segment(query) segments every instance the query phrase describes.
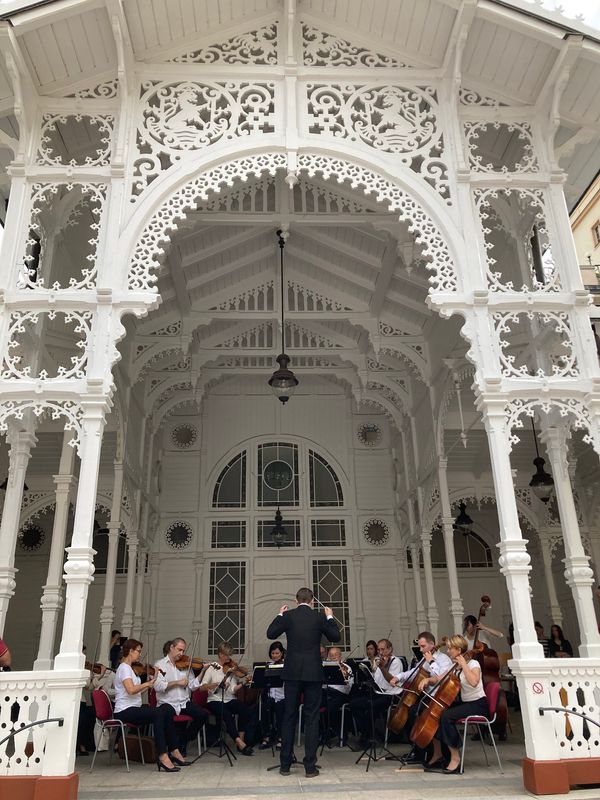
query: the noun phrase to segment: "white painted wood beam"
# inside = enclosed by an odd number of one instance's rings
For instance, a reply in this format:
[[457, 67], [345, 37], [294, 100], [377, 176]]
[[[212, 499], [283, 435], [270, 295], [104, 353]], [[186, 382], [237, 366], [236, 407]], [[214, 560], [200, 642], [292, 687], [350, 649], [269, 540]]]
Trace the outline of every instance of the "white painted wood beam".
[[[181, 265], [185, 269], [200, 262], [205, 262], [210, 258], [223, 252], [249, 243], [258, 238], [265, 236], [266, 230], [259, 230], [255, 228], [251, 228], [230, 236], [225, 229], [223, 232], [224, 236], [222, 240], [211, 245], [199, 244], [198, 248], [193, 250], [182, 257]], [[197, 237], [205, 232], [196, 230], [182, 237], [177, 237], [178, 243], [183, 243], [189, 240]], [[277, 250], [277, 246], [274, 226], [273, 231], [273, 253], [275, 254]], [[229, 225], [233, 224], [230, 219]]]
[[269, 244], [256, 251], [248, 252], [238, 258], [221, 265], [216, 268], [210, 269], [208, 264], [204, 264], [206, 271], [199, 276], [191, 277], [188, 269], [187, 282], [187, 289], [191, 293], [204, 285], [213, 281], [243, 267], [271, 257], [275, 257], [274, 249], [273, 245]]
[[397, 242], [392, 236], [388, 234], [386, 246], [381, 262], [381, 267], [376, 280], [374, 291], [372, 295], [369, 308], [372, 315], [377, 318], [380, 316], [395, 269], [396, 264], [399, 259], [397, 251]]
[[26, 149], [31, 149], [34, 132], [34, 122], [38, 99], [38, 93], [32, 76], [14, 31], [7, 21], [0, 21], [0, 49], [4, 55], [7, 71], [12, 83], [14, 99], [13, 105], [14, 113], [19, 125], [20, 137], [18, 151], [15, 155], [15, 159], [24, 158]]
[[327, 274], [330, 274], [340, 278], [345, 281], [351, 286], [353, 284], [369, 291], [373, 291], [373, 283], [370, 279], [357, 275], [346, 270], [339, 266], [334, 264], [323, 258], [316, 256], [307, 254], [301, 247], [296, 245], [291, 238], [286, 247], [286, 252], [292, 255], [308, 265], [311, 265]]
[[[303, 229], [300, 235], [305, 238], [323, 245], [323, 246], [343, 254], [356, 261], [363, 261], [375, 270], [379, 270], [381, 263], [377, 256], [366, 253], [363, 251], [357, 251], [356, 248], [345, 242], [340, 241], [328, 235], [323, 230], [313, 230]], [[383, 246], [385, 242], [384, 237], [377, 237]], [[290, 236], [290, 242], [292, 242], [292, 236]]]

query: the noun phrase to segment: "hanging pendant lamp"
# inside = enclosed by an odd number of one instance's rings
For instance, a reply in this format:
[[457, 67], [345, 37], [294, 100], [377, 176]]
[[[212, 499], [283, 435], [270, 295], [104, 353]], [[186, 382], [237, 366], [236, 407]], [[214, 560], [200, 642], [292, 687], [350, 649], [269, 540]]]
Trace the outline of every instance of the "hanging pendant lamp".
[[285, 331], [284, 308], [284, 256], [285, 240], [282, 229], [276, 231], [280, 253], [281, 304], [282, 352], [277, 356], [276, 360], [279, 365], [279, 369], [274, 372], [268, 382], [275, 396], [285, 405], [295, 390], [299, 383], [293, 372], [287, 368], [291, 359], [285, 354]]
[[532, 461], [537, 470], [532, 477], [529, 485], [536, 497], [544, 503], [548, 502], [554, 490], [554, 481], [551, 475], [544, 470], [545, 460], [540, 456], [538, 446], [537, 437], [533, 417], [531, 419], [534, 438], [534, 442], [536, 451], [536, 458]]

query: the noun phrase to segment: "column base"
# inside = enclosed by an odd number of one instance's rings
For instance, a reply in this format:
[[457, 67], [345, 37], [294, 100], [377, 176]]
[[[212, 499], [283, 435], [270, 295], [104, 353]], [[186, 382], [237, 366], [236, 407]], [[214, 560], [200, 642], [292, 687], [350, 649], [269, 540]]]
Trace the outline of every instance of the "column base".
[[533, 794], [538, 795], [568, 794], [572, 786], [581, 785], [600, 784], [600, 758], [588, 758], [547, 761], [536, 760], [525, 758], [522, 762], [523, 782], [526, 789]]
[[8, 776], [0, 777], [0, 797], [9, 797], [13, 800], [77, 800], [79, 777], [76, 772], [66, 776]]

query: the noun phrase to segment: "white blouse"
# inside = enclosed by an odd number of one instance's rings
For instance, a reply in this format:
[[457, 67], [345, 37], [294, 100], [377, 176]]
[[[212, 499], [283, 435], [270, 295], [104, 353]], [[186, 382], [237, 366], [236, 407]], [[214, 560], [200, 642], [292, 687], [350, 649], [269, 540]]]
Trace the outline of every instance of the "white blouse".
[[115, 705], [114, 712], [117, 713], [131, 707], [140, 707], [142, 704], [142, 693], [137, 693], [132, 695], [128, 694], [123, 684], [124, 679], [131, 679], [134, 685], [141, 685], [141, 678], [137, 676], [129, 664], [122, 662], [116, 670], [114, 687], [115, 691]]
[[474, 687], [469, 684], [463, 672], [460, 673], [461, 693], [461, 698], [462, 702], [468, 702], [480, 699], [486, 696], [483, 685], [480, 665], [478, 661], [472, 659], [466, 663], [468, 667], [479, 672], [479, 677], [477, 685]]

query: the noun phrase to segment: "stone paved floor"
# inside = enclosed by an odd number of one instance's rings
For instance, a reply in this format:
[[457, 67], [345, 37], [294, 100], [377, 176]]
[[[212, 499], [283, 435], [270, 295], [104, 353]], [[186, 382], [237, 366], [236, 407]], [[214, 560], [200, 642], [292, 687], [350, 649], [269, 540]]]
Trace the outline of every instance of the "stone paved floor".
[[[499, 747], [504, 773], [499, 772], [492, 747], [486, 747], [491, 765], [487, 768], [480, 743], [468, 742], [464, 775], [450, 776], [427, 773], [411, 768], [398, 773], [393, 762], [380, 760], [365, 771], [366, 760], [357, 765], [355, 761], [359, 754], [344, 748], [325, 749], [319, 760], [322, 770], [318, 778], [306, 779], [301, 765], [295, 767], [289, 777], [280, 776], [278, 770], [266, 771], [277, 762], [269, 751], [256, 751], [253, 757], [239, 757], [232, 767], [223, 759], [208, 753], [193, 765], [175, 774], [159, 773], [154, 767], [131, 764], [131, 774], [126, 773], [124, 762], [115, 759], [109, 767], [107, 754], [102, 752], [92, 775], [83, 759], [76, 760], [80, 773], [79, 800], [196, 800], [215, 800], [273, 798], [297, 798], [303, 800], [365, 800], [365, 796], [386, 800], [438, 800], [446, 794], [452, 798], [488, 798], [492, 800], [515, 800], [532, 797], [523, 789], [520, 764], [524, 753], [521, 736], [515, 731]], [[571, 790], [572, 800], [600, 800], [600, 787]], [[390, 749], [397, 753], [406, 752], [407, 745], [392, 745]]]

